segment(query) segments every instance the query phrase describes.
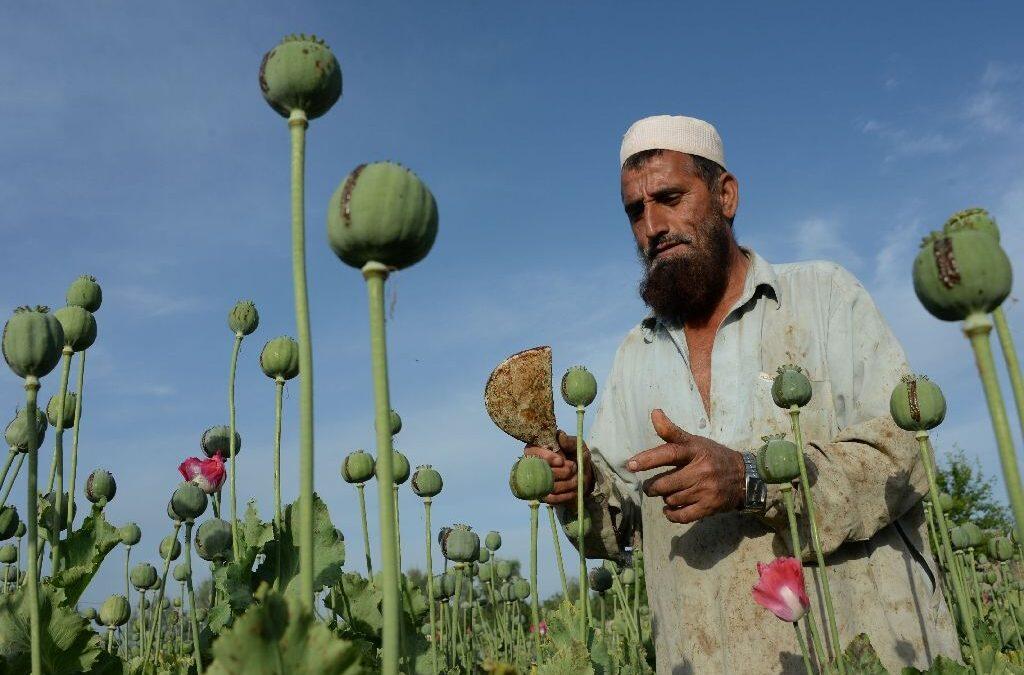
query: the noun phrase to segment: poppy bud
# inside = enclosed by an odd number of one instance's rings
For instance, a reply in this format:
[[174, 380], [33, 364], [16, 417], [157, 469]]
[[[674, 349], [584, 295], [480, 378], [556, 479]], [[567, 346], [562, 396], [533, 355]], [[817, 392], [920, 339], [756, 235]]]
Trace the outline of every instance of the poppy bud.
[[528, 580], [521, 578], [517, 578], [512, 581], [512, 586], [516, 599], [523, 601], [527, 600], [530, 596], [531, 587]]
[[141, 530], [137, 524], [133, 523], [127, 523], [117, 530], [123, 545], [129, 546], [133, 546], [139, 543], [142, 535]]
[[539, 457], [531, 456], [523, 456], [516, 461], [510, 473], [509, 483], [510, 489], [515, 497], [522, 500], [535, 501], [542, 499], [551, 493], [554, 482], [552, 470], [547, 462]]
[[[393, 455], [392, 466], [394, 479], [393, 483], [397, 485], [401, 485], [409, 479], [410, 473], [410, 465], [406, 456], [397, 450], [393, 450]], [[378, 480], [381, 480], [380, 471], [380, 464], [376, 463], [375, 471]]]
[[497, 577], [502, 580], [506, 580], [510, 578], [513, 572], [513, 566], [510, 560], [497, 560], [495, 564], [495, 572]]
[[281, 336], [268, 340], [260, 354], [260, 364], [263, 371], [267, 376], [274, 379], [289, 380], [298, 375], [299, 369], [299, 351], [297, 342], [289, 336]]
[[402, 428], [402, 420], [398, 412], [393, 409], [389, 410], [389, 416], [390, 432], [392, 436], [398, 435]]
[[[577, 533], [580, 528], [575, 513], [571, 512], [566, 512], [564, 516], [564, 521], [563, 526], [568, 536], [574, 541], [578, 541], [578, 537]], [[584, 513], [582, 525], [583, 536], [585, 537], [591, 531], [591, 520], [588, 513]]]
[[187, 482], [179, 485], [171, 496], [171, 510], [178, 516], [178, 520], [184, 522], [193, 521], [205, 513], [208, 503], [207, 494], [200, 486], [192, 482]]
[[9, 539], [15, 536], [20, 520], [15, 506], [8, 505], [0, 508], [0, 541]]
[[502, 542], [500, 533], [496, 531], [490, 531], [485, 538], [485, 547], [492, 553], [500, 549]]
[[235, 306], [230, 310], [228, 318], [228, 324], [229, 328], [235, 335], [240, 337], [249, 335], [255, 331], [259, 323], [259, 317], [258, 312], [253, 302], [247, 300], [237, 302]]
[[161, 542], [159, 549], [160, 558], [164, 560], [175, 560], [180, 556], [181, 550], [181, 545], [174, 534], [167, 535]]
[[490, 551], [485, 547], [481, 547], [479, 554], [478, 561], [483, 564], [488, 562], [490, 558]]
[[102, 506], [110, 502], [116, 494], [116, 482], [111, 473], [103, 469], [96, 469], [87, 476], [85, 491], [88, 500], [94, 504], [99, 504]]
[[190, 573], [190, 570], [188, 565], [184, 563], [178, 563], [173, 570], [173, 577], [175, 581], [182, 582], [186, 581]]
[[988, 541], [988, 555], [995, 560], [1002, 562], [1010, 560], [1013, 556], [1013, 546], [1009, 539], [1005, 537], [994, 537]]
[[132, 568], [129, 577], [132, 584], [137, 590], [146, 590], [155, 585], [158, 579], [158, 574], [156, 568], [152, 565], [148, 563], [140, 563]]
[[195, 547], [200, 557], [208, 561], [223, 561], [231, 554], [232, 535], [230, 523], [218, 518], [211, 518], [201, 524], [197, 531], [195, 539]]
[[66, 301], [68, 305], [81, 307], [89, 312], [94, 313], [99, 309], [102, 303], [102, 290], [95, 277], [88, 275], [82, 275], [72, 282], [69, 287], [66, 294]]
[[757, 463], [758, 473], [765, 482], [771, 484], [778, 484], [789, 483], [799, 477], [799, 450], [795, 444], [785, 439], [781, 436], [763, 436], [764, 444], [757, 452]]
[[117, 627], [125, 625], [130, 618], [131, 614], [130, 606], [126, 598], [122, 595], [112, 595], [105, 600], [99, 611], [99, 622], [104, 625], [110, 627]]
[[33, 308], [24, 306], [16, 309], [13, 315], [5, 325], [2, 340], [2, 350], [5, 360], [16, 375], [23, 378], [35, 377], [40, 378], [51, 372], [60, 359], [64, 343], [63, 330], [60, 323], [44, 305]]
[[[18, 410], [14, 418], [5, 429], [5, 439], [9, 447], [19, 452], [27, 452], [29, 448], [29, 429], [27, 425], [28, 416], [25, 409]], [[42, 445], [48, 425], [45, 412], [37, 407], [35, 410], [36, 422], [35, 446], [31, 449], [37, 449]]]
[[375, 462], [373, 456], [362, 450], [356, 450], [346, 456], [343, 460], [341, 470], [342, 477], [347, 483], [354, 484], [364, 483], [374, 475], [375, 471]]
[[62, 328], [64, 337], [63, 346], [69, 348], [74, 352], [80, 352], [86, 350], [95, 342], [97, 335], [97, 325], [93, 314], [81, 307], [70, 305], [57, 310], [54, 315], [60, 323]]
[[6, 544], [1, 546], [0, 547], [0, 564], [5, 564], [10, 565], [16, 563], [18, 556], [18, 548], [13, 544]]
[[636, 576], [634, 570], [628, 567], [624, 567], [619, 573], [619, 582], [625, 586], [632, 586], [636, 581]]
[[[222, 458], [228, 458], [230, 455], [230, 427], [222, 425], [217, 425], [206, 429], [202, 435], [201, 440], [201, 448], [208, 458], [216, 454], [220, 454]], [[236, 455], [240, 452], [241, 446], [241, 438], [236, 430], [234, 437], [235, 441], [235, 446], [234, 450]]]
[[95, 608], [89, 607], [81, 612], [82, 617], [88, 621], [98, 621], [98, 613]]
[[803, 370], [799, 366], [789, 364], [778, 367], [777, 374], [773, 381], [771, 392], [775, 404], [781, 408], [788, 409], [795, 405], [801, 408], [810, 401], [813, 392], [810, 382]]
[[69, 390], [66, 393], [64, 401], [63, 416], [61, 415], [60, 400], [59, 394], [54, 394], [50, 398], [46, 408], [46, 413], [49, 424], [56, 428], [59, 422], [64, 421], [59, 425], [64, 429], [69, 429], [73, 427], [75, 415], [76, 396], [75, 392]]
[[593, 375], [584, 366], [573, 366], [566, 371], [561, 380], [561, 391], [563, 399], [568, 405], [576, 407], [590, 405], [597, 396], [597, 383]]

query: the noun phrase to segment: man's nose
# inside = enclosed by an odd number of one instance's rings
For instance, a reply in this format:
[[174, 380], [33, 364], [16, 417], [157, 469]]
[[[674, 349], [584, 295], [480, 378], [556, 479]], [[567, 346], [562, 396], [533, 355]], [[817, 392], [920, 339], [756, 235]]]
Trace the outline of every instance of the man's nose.
[[644, 215], [644, 232], [648, 239], [653, 239], [659, 236], [666, 234], [669, 230], [667, 214], [664, 213], [664, 209], [660, 208], [657, 203], [647, 203]]

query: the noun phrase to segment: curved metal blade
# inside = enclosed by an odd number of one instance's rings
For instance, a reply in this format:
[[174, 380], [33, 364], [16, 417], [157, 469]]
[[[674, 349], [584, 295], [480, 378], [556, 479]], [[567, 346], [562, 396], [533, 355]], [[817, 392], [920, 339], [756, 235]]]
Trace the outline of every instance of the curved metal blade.
[[514, 354], [506, 359], [493, 370], [485, 386], [484, 401], [489, 416], [500, 429], [511, 436], [529, 445], [555, 447], [555, 435], [557, 427], [554, 411], [552, 377], [552, 355], [550, 346], [541, 346]]

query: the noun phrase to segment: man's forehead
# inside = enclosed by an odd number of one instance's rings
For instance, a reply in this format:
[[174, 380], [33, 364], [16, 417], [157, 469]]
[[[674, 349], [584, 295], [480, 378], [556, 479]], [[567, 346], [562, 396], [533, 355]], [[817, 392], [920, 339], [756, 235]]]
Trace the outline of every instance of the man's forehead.
[[671, 150], [662, 150], [660, 154], [651, 156], [638, 166], [625, 165], [621, 170], [620, 179], [623, 199], [629, 197], [638, 198], [643, 190], [649, 190], [693, 176], [696, 168], [692, 158], [689, 154]]

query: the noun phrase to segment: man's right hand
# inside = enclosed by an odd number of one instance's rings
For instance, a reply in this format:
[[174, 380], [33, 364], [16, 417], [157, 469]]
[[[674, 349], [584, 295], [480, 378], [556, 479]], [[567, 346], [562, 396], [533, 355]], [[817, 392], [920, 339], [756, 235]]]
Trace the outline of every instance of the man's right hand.
[[[576, 437], [568, 435], [559, 430], [556, 435], [559, 452], [547, 447], [526, 446], [524, 454], [528, 456], [536, 456], [545, 460], [552, 469], [554, 480], [553, 492], [543, 500], [549, 505], [566, 505], [575, 504], [577, 495]], [[585, 496], [589, 495], [593, 488], [594, 479], [589, 449], [583, 444], [584, 462]]]

